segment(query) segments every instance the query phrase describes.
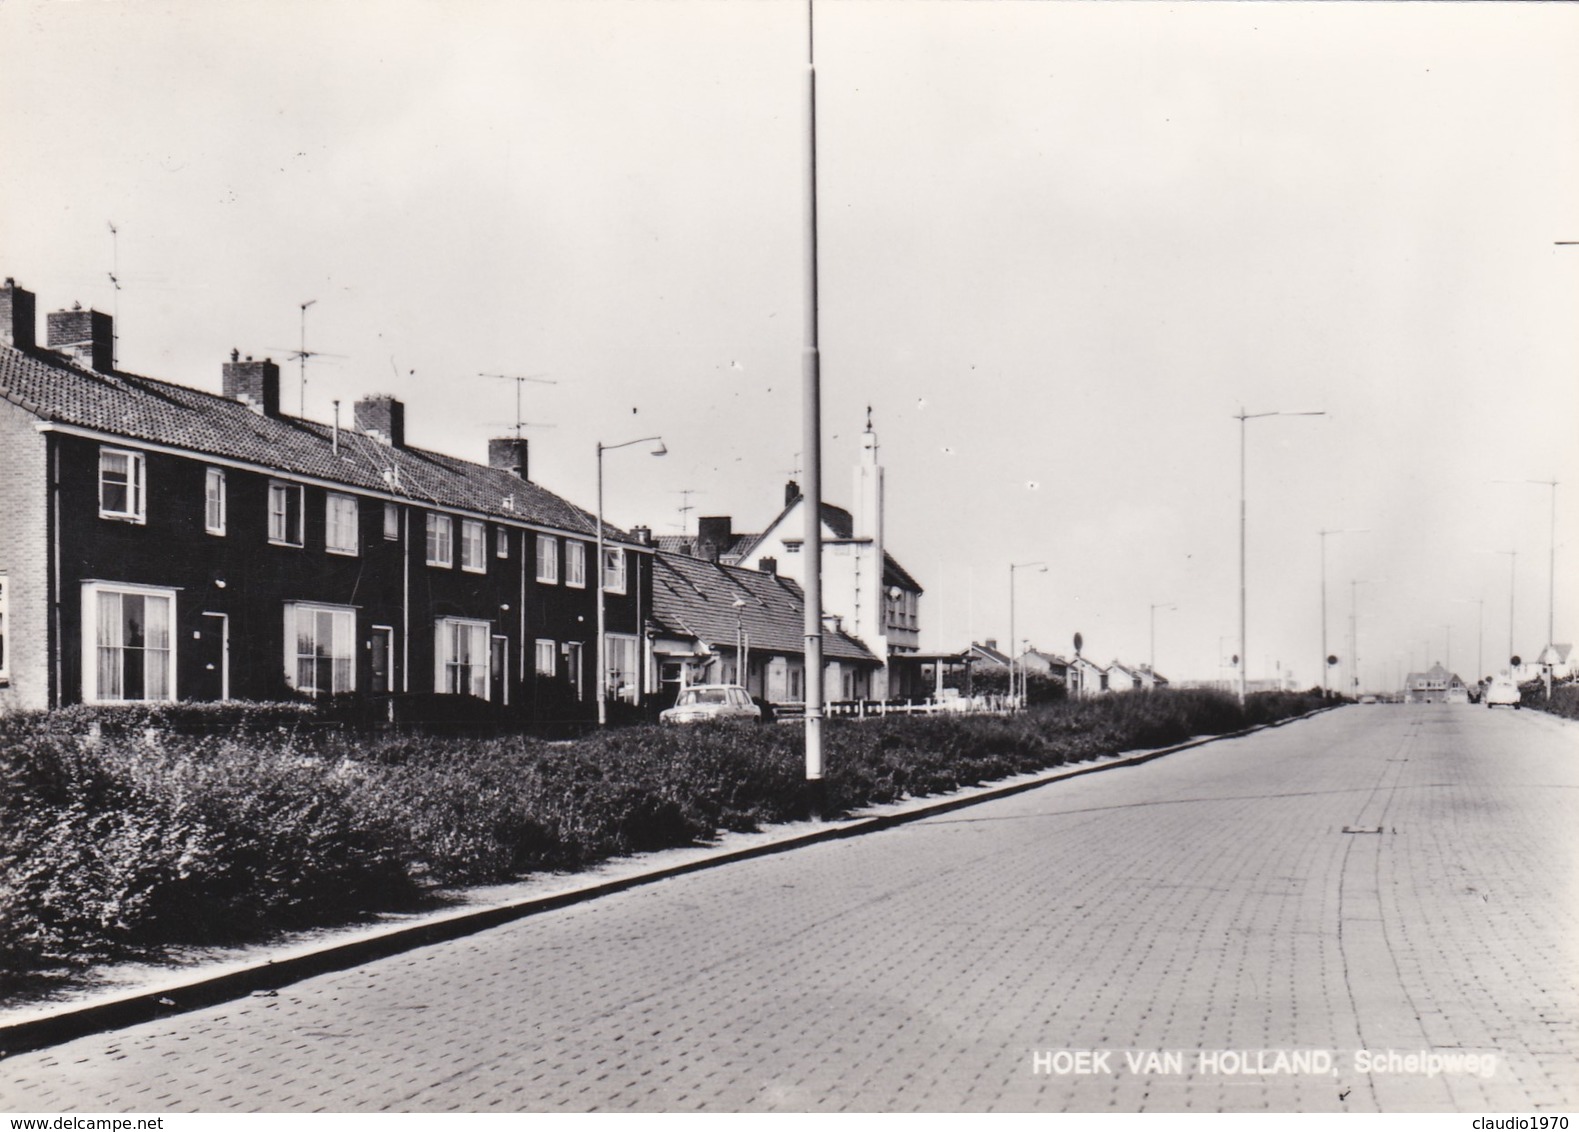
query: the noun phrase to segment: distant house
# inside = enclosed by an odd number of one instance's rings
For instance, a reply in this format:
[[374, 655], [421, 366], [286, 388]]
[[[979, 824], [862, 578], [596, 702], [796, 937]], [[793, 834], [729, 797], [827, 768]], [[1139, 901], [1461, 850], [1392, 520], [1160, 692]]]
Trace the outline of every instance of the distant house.
[[[922, 672], [919, 651], [921, 585], [886, 549], [884, 522], [884, 471], [877, 459], [877, 437], [868, 419], [860, 462], [854, 470], [854, 512], [822, 502], [819, 513], [823, 543], [822, 584], [824, 614], [837, 618], [841, 630], [864, 644], [882, 664], [869, 680], [869, 698], [880, 699], [930, 695], [931, 685]], [[701, 517], [695, 537], [664, 536], [659, 542], [659, 549], [754, 570], [766, 570], [805, 585], [803, 554], [806, 500], [793, 480], [786, 485], [783, 508], [760, 533], [735, 532], [731, 516]], [[842, 687], [834, 683], [823, 690], [827, 699], [844, 699]]]
[[1010, 657], [999, 649], [996, 639], [990, 638], [983, 642], [973, 642], [968, 651], [969, 655], [974, 659], [978, 666], [978, 670], [992, 668], [1008, 669], [1010, 662]]
[[1036, 673], [1049, 677], [1067, 685], [1069, 661], [1054, 654], [1032, 648], [1026, 650], [1019, 659], [1022, 670], [1028, 673]]
[[1108, 691], [1108, 676], [1106, 670], [1077, 653], [1067, 664], [1066, 687], [1069, 698], [1089, 698], [1103, 694]]
[[1553, 680], [1569, 680], [1574, 674], [1573, 644], [1558, 643], [1547, 646], [1536, 660], [1536, 665], [1551, 666]]
[[1410, 672], [1406, 677], [1404, 690], [1406, 703], [1429, 703], [1468, 702], [1468, 690], [1457, 674], [1451, 673], [1439, 663], [1435, 663], [1431, 668], [1423, 672]]
[[[771, 573], [661, 552], [656, 556], [650, 629], [659, 707], [670, 706], [681, 688], [698, 683], [740, 683], [755, 695], [778, 705], [805, 702], [804, 595], [797, 582]], [[837, 699], [864, 699], [869, 695], [872, 676], [881, 663], [861, 642], [835, 628], [824, 626], [823, 643], [825, 686], [838, 689]]]
[[1109, 691], [1142, 690], [1145, 686], [1145, 680], [1141, 669], [1124, 665], [1115, 659], [1107, 668], [1107, 683]]
[[1149, 665], [1138, 665], [1133, 670], [1140, 680], [1142, 689], [1150, 691], [1169, 686], [1169, 681], [1159, 673], [1155, 672]]
[[[652, 548], [617, 530], [607, 530], [604, 560], [595, 560], [595, 517], [529, 479], [527, 443], [515, 437], [491, 440], [485, 465], [409, 445], [403, 403], [377, 394], [358, 400], [343, 427], [290, 416], [283, 409], [278, 365], [233, 354], [219, 369], [219, 394], [125, 372], [115, 365], [112, 319], [101, 312], [76, 309], [48, 314], [46, 347], [35, 342], [35, 298], [8, 279], [0, 290], [0, 710], [143, 701], [257, 699], [419, 693], [487, 703], [527, 718], [590, 719], [601, 688], [634, 704], [644, 695], [642, 617], [652, 604]], [[606, 673], [595, 672], [597, 577], [607, 588]]]

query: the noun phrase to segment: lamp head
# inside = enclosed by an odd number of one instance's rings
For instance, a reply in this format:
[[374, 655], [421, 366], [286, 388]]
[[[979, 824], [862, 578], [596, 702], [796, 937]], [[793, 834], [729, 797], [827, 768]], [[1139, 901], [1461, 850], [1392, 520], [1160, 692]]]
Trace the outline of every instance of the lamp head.
[[668, 451], [662, 439], [660, 437], [656, 447], [652, 450], [651, 455], [658, 457], [666, 455]]

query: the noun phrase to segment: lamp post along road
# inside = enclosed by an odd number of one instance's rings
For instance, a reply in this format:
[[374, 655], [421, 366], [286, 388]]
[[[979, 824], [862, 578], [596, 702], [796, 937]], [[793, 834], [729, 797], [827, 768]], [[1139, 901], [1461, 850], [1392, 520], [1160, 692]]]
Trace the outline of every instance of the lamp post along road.
[[1454, 603], [1472, 603], [1477, 605], [1477, 650], [1476, 683], [1478, 684], [1485, 676], [1483, 664], [1483, 631], [1484, 627], [1483, 612], [1483, 599], [1479, 598], [1472, 599], [1454, 599]]
[[1155, 653], [1155, 614], [1158, 609], [1167, 609], [1172, 610], [1178, 607], [1172, 603], [1155, 603], [1150, 605], [1150, 637], [1149, 666], [1153, 681], [1153, 687], [1155, 687], [1156, 670]]
[[1325, 411], [1282, 412], [1278, 411], [1249, 414], [1242, 407], [1240, 413], [1234, 416], [1240, 423], [1240, 461], [1239, 534], [1239, 630], [1238, 699], [1242, 706], [1246, 696], [1246, 676], [1248, 663], [1246, 617], [1246, 426], [1247, 420], [1275, 416], [1325, 416]]
[[1046, 573], [1047, 567], [1043, 561], [1011, 564], [1009, 568], [1010, 581], [1009, 592], [1010, 601], [1009, 614], [1009, 694], [1012, 709], [1020, 707], [1016, 678], [1015, 601], [1015, 572], [1020, 568], [1039, 567], [1039, 572]]
[[[605, 632], [605, 566], [603, 453], [647, 442], [658, 443], [651, 455], [662, 456], [668, 452], [660, 436], [649, 436], [612, 445], [597, 444], [596, 535], [595, 562], [596, 579], [596, 626], [595, 661], [597, 668], [596, 707], [598, 727], [606, 726], [608, 677]], [[638, 569], [637, 584], [640, 585]]]
[[1365, 528], [1348, 528], [1344, 529], [1319, 530], [1321, 550], [1321, 664], [1323, 698], [1325, 699], [1329, 691], [1329, 674], [1327, 626], [1327, 596], [1326, 573], [1325, 538], [1330, 534], [1353, 533], [1363, 533], [1369, 530]]
[[805, 778], [810, 782], [822, 779], [823, 668], [821, 486], [820, 367], [818, 287], [816, 99], [814, 4], [808, 0], [807, 124], [805, 157], [804, 310], [802, 445], [805, 465], [804, 598], [804, 649], [806, 676], [804, 723]]
[[1555, 544], [1556, 490], [1559, 483], [1555, 478], [1548, 480], [1497, 480], [1492, 482], [1504, 484], [1515, 484], [1522, 483], [1550, 487], [1549, 568], [1548, 621], [1547, 647], [1555, 643], [1554, 611], [1555, 581]]

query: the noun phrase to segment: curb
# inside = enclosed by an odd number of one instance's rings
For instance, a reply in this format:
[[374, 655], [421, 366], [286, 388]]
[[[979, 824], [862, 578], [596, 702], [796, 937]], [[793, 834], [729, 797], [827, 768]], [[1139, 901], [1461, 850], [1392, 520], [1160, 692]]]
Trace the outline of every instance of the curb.
[[1090, 765], [1055, 769], [1030, 780], [922, 804], [904, 811], [866, 817], [768, 842], [544, 896], [532, 897], [480, 909], [448, 914], [275, 960], [263, 960], [234, 971], [196, 979], [183, 985], [128, 992], [107, 1000], [66, 1007], [52, 1014], [0, 1025], [0, 1058], [56, 1045], [81, 1037], [173, 1016], [286, 986], [322, 974], [343, 970], [428, 945], [446, 942], [525, 918], [682, 875], [826, 842], [859, 836], [1033, 790], [1060, 781], [1109, 770], [1136, 766], [1171, 754], [1301, 721], [1333, 708], [1327, 705], [1302, 715]]

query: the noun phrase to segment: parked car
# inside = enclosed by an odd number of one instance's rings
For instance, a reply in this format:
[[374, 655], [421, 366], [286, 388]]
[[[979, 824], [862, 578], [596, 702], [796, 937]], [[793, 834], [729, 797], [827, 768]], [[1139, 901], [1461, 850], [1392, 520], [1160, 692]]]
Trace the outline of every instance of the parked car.
[[1516, 709], [1520, 708], [1521, 695], [1518, 686], [1510, 680], [1494, 680], [1487, 687], [1483, 697], [1485, 705], [1489, 708], [1499, 705], [1510, 706]]
[[1365, 694], [1360, 697], [1358, 702], [1363, 705], [1368, 704], [1376, 704], [1379, 702], [1377, 696], [1373, 694]]
[[744, 687], [731, 684], [693, 685], [681, 690], [674, 706], [660, 713], [659, 721], [666, 724], [677, 724], [726, 719], [743, 719], [761, 722], [762, 712]]

